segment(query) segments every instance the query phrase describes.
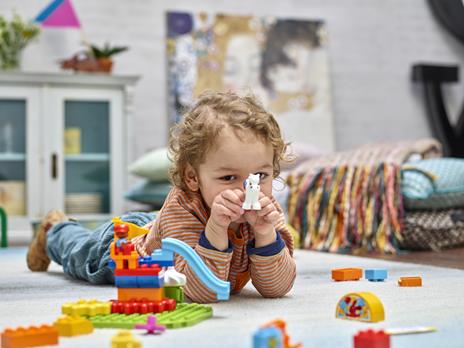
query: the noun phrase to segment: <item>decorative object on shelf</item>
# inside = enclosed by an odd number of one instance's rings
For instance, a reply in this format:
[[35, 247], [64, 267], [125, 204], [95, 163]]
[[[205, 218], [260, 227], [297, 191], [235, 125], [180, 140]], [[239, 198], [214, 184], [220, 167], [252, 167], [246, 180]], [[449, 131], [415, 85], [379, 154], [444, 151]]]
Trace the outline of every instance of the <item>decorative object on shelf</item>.
[[20, 64], [20, 58], [22, 50], [26, 47], [28, 43], [38, 36], [40, 31], [39, 27], [31, 23], [25, 21], [18, 15], [14, 13], [12, 20], [8, 21], [4, 16], [0, 14], [0, 68], [5, 70], [18, 69]]
[[64, 150], [65, 154], [68, 155], [76, 155], [81, 153], [81, 129], [77, 127], [71, 127], [65, 129]]
[[44, 27], [69, 27], [80, 28], [81, 26], [78, 18], [70, 0], [53, 0], [50, 4], [45, 7], [35, 19], [35, 21], [39, 23]]
[[8, 232], [7, 230], [8, 226], [7, 215], [5, 211], [1, 206], [0, 208], [0, 221], [1, 235], [0, 248], [4, 248], [8, 247]]
[[65, 197], [65, 209], [66, 213], [71, 214], [97, 214], [102, 212], [102, 195], [99, 193], [67, 193]]
[[25, 215], [26, 211], [25, 202], [25, 181], [7, 180], [9, 181], [0, 181], [0, 204], [6, 212], [10, 215], [16, 216], [21, 215]]
[[89, 45], [88, 50], [79, 52], [68, 59], [65, 59], [60, 62], [62, 69], [70, 69], [75, 71], [96, 72], [110, 73], [112, 71], [113, 61], [111, 57], [117, 54], [128, 50], [128, 47], [124, 46], [111, 46], [107, 42], [103, 47], [99, 47], [93, 44]]

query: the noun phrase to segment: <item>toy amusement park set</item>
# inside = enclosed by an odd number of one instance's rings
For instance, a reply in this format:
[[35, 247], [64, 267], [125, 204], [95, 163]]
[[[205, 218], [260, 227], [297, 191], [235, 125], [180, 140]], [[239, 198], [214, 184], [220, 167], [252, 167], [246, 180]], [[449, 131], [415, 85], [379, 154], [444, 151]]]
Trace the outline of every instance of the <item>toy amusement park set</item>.
[[[73, 336], [91, 334], [94, 329], [107, 328], [125, 329], [118, 332], [111, 340], [109, 344], [112, 348], [142, 348], [142, 343], [131, 330], [144, 330], [146, 334], [160, 335], [166, 330], [192, 326], [213, 316], [213, 310], [211, 306], [194, 303], [185, 303], [183, 287], [186, 283], [186, 277], [174, 270], [174, 254], [182, 256], [204, 285], [216, 294], [218, 300], [229, 300], [230, 284], [216, 277], [192, 248], [180, 240], [169, 238], [162, 239], [162, 248], [154, 251], [150, 257], [140, 257], [130, 239], [149, 232], [147, 230], [114, 217], [114, 241], [110, 244], [111, 265], [114, 269], [115, 283], [117, 290], [117, 299], [105, 302], [94, 300], [80, 300], [74, 303], [66, 303], [62, 305], [62, 316], [51, 325], [11, 328], [5, 329], [1, 335], [2, 348], [12, 348], [57, 345], [59, 341], [59, 336]], [[345, 294], [335, 306], [335, 318], [354, 320], [368, 323], [383, 321], [385, 317], [384, 307], [381, 301], [375, 294], [367, 292]], [[297, 348], [304, 346], [300, 343], [290, 343], [285, 321], [276, 319], [257, 329], [250, 339], [253, 348]], [[376, 331], [368, 329], [358, 332], [353, 338], [353, 348], [390, 348], [390, 336], [395, 335], [435, 331], [432, 327], [414, 328]], [[337, 281], [356, 281], [362, 278], [363, 270], [358, 268], [332, 269], [332, 280]], [[246, 198], [243, 209], [260, 209], [258, 200], [259, 186], [250, 178], [246, 185]], [[364, 275], [367, 280], [381, 282], [387, 278], [387, 269], [366, 269]], [[397, 284], [402, 287], [422, 286], [421, 277], [401, 277]], [[155, 336], [153, 344], [157, 344]]]

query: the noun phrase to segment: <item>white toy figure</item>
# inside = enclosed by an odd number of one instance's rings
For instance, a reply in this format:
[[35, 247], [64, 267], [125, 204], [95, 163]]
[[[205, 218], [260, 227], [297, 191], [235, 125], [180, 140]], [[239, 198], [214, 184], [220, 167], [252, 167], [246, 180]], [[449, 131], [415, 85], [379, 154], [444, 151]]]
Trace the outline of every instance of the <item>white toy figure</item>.
[[242, 208], [246, 210], [260, 210], [261, 208], [259, 201], [260, 186], [259, 184], [260, 178], [260, 174], [249, 174], [249, 178], [245, 180], [244, 185], [246, 190], [246, 194], [244, 204], [243, 202]]

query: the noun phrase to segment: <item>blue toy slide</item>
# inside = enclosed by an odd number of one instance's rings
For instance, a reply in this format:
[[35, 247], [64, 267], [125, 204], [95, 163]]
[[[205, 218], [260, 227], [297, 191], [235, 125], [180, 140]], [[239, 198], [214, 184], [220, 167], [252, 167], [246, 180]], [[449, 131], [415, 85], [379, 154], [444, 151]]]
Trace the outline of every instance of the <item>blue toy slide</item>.
[[204, 285], [217, 294], [217, 300], [228, 300], [230, 293], [230, 283], [219, 279], [215, 276], [196, 252], [187, 244], [179, 240], [172, 238], [166, 238], [162, 240], [162, 249], [174, 252], [182, 256], [197, 275]]

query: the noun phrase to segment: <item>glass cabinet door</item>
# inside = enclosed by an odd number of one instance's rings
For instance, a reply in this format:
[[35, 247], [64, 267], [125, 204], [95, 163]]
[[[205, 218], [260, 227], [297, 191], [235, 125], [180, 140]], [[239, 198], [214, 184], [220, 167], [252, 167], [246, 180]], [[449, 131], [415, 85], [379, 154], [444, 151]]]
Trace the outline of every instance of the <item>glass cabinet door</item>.
[[64, 205], [66, 213], [71, 215], [82, 214], [108, 214], [112, 211], [110, 205], [111, 199], [111, 190], [110, 184], [111, 180], [110, 129], [110, 101], [86, 100], [64, 100], [64, 135], [63, 146], [65, 179], [64, 184]]
[[8, 215], [13, 216], [24, 216], [28, 214], [26, 190], [26, 176], [27, 172], [26, 165], [26, 131], [27, 127], [26, 120], [26, 115], [27, 99], [0, 99], [0, 206], [4, 208]]

